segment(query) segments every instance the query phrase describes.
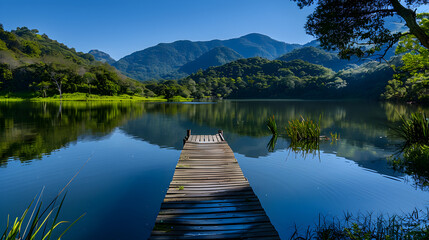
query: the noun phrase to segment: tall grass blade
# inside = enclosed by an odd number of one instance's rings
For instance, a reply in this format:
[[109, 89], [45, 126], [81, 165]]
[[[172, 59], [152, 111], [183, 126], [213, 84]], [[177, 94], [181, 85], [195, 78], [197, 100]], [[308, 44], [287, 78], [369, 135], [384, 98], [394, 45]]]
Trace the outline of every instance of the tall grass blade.
[[278, 133], [278, 131], [274, 115], [273, 116], [268, 118], [266, 122], [266, 124], [268, 128], [271, 132], [273, 135], [277, 135]]
[[393, 129], [394, 135], [402, 139], [404, 142], [400, 151], [404, 151], [408, 147], [414, 144], [429, 145], [429, 117], [426, 113], [422, 112], [418, 112], [416, 113], [412, 113], [410, 117], [401, 116], [401, 125]]
[[[38, 200], [37, 200], [34, 208], [31, 215], [29, 220], [28, 221], [27, 225], [22, 235], [25, 236], [26, 233], [29, 225], [31, 221], [31, 220], [33, 217], [36, 209], [38, 205], [42, 195], [43, 195], [44, 189], [46, 187], [43, 187], [40, 194], [39, 195]], [[33, 200], [30, 204], [28, 208], [30, 208], [32, 204], [33, 203], [35, 198], [33, 198]], [[40, 208], [39, 209], [40, 211]]]
[[67, 192], [66, 192], [59, 206], [55, 217], [52, 224], [51, 229], [49, 232], [48, 239], [49, 240], [51, 236], [52, 230], [57, 226], [55, 225], [61, 209], [64, 201], [67, 194]]
[[[31, 219], [31, 217], [28, 221], [29, 224], [31, 221], [31, 228], [30, 226], [29, 232], [27, 236], [26, 240], [30, 239], [30, 236], [32, 236], [35, 229], [38, 223], [40, 215], [39, 215], [42, 205], [42, 200], [37, 207], [37, 204], [36, 206], [35, 204], [35, 209], [37, 208], [37, 212], [34, 216], [34, 218], [32, 222]], [[25, 236], [25, 234], [22, 235]]]
[[67, 229], [59, 236], [58, 240], [60, 240], [63, 235], [78, 221], [84, 216], [87, 214], [85, 213], [83, 214], [71, 224], [70, 224], [68, 228], [67, 226]]

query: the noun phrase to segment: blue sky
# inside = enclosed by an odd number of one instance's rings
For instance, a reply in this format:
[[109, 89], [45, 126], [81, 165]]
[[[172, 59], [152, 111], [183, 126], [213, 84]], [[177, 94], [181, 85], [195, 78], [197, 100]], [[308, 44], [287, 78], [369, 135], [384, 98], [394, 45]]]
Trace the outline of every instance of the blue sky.
[[307, 17], [311, 12], [312, 8], [299, 9], [294, 2], [286, 0], [126, 0], [119, 1], [107, 0], [38, 0], [0, 0], [0, 21], [8, 31], [21, 26], [39, 29], [40, 32], [79, 51], [87, 52], [92, 49], [97, 49], [107, 52], [116, 60], [135, 51], [155, 45], [161, 42], [172, 42], [178, 40], [205, 40], [234, 38], [253, 32], [265, 34], [277, 40], [293, 43], [305, 43], [314, 39], [305, 33], [304, 26]]

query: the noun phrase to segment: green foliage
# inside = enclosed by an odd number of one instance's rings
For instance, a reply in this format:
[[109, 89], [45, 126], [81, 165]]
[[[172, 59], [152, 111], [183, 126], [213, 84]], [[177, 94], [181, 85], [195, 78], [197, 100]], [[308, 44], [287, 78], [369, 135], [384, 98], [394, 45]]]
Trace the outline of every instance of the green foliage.
[[292, 142], [306, 141], [307, 142], [318, 142], [320, 137], [320, 118], [322, 117], [319, 117], [319, 122], [313, 122], [312, 120], [301, 117], [301, 120], [299, 119], [292, 120], [288, 122], [288, 126], [286, 128], [286, 132], [289, 137], [290, 137]]
[[172, 99], [174, 97], [190, 98], [191, 97], [191, 93], [186, 86], [180, 85], [177, 81], [173, 80], [163, 80], [165, 81], [155, 82], [149, 82], [145, 84], [144, 83], [144, 87], [148, 89], [158, 96], [163, 96], [168, 99]]
[[429, 117], [423, 112], [412, 113], [409, 118], [402, 117], [402, 124], [398, 127], [393, 129], [396, 136], [400, 137], [404, 141], [400, 150], [404, 155], [395, 159], [392, 162], [395, 169], [400, 169], [413, 176], [417, 185], [421, 187], [429, 187]]
[[429, 49], [429, 35], [424, 33], [423, 29], [416, 24], [415, 11], [416, 7], [429, 3], [425, 0], [389, 1], [378, 0], [352, 1], [333, 0], [333, 1], [294, 0], [301, 8], [315, 4], [316, 6], [313, 13], [309, 16], [305, 27], [308, 33], [318, 38], [321, 44], [321, 46], [329, 50], [340, 50], [340, 56], [344, 58], [349, 58], [354, 55], [361, 57], [371, 55], [384, 48], [391, 48], [404, 33], [395, 29], [390, 29], [385, 23], [390, 17], [402, 18], [405, 22], [411, 33], [415, 35], [421, 44]]
[[[53, 231], [60, 225], [67, 223], [67, 221], [57, 221], [59, 214], [65, 199], [66, 195], [65, 194], [59, 205], [60, 206], [56, 206], [56, 201], [59, 195], [54, 198], [54, 200], [42, 211], [42, 203], [40, 200], [40, 196], [34, 207], [31, 216], [26, 220], [27, 222], [25, 229], [22, 229], [22, 226], [34, 202], [34, 198], [30, 204], [25, 210], [23, 214], [19, 219], [18, 216], [10, 226], [9, 223], [9, 216], [8, 218], [5, 231], [0, 237], [0, 240], [14, 240], [19, 239], [32, 240], [39, 239], [43, 240], [47, 239], [49, 240], [52, 236]], [[63, 235], [80, 219], [86, 214], [83, 214], [77, 219], [68, 226], [56, 239], [60, 240]], [[55, 216], [50, 226], [48, 226], [51, 217]], [[43, 228], [42, 232], [39, 231]]]
[[374, 217], [373, 213], [353, 215], [349, 213], [345, 213], [344, 218], [327, 218], [323, 216], [319, 216], [319, 222], [312, 228], [308, 228], [306, 234], [301, 234], [297, 229], [290, 239], [299, 240], [320, 239], [324, 240], [331, 239], [340, 240], [344, 239], [357, 240], [364, 240], [375, 239], [379, 240], [408, 239], [427, 239], [429, 232], [428, 217], [428, 213], [420, 210], [415, 210], [409, 214], [385, 216], [379, 215]]
[[277, 135], [278, 131], [277, 126], [274, 115], [273, 116], [268, 118], [266, 122], [266, 124], [268, 128], [271, 132], [273, 135]]
[[191, 96], [195, 98], [202, 98], [206, 97], [215, 98], [273, 98], [312, 97], [322, 96], [332, 94], [337, 89], [343, 88], [346, 84], [343, 80], [337, 77], [333, 71], [325, 67], [298, 60], [288, 62], [276, 60], [271, 61], [266, 59], [257, 57], [257, 58], [242, 59], [217, 67], [211, 67], [204, 71], [199, 71], [186, 78], [182, 79], [179, 83], [187, 88], [191, 92]]
[[[38, 93], [42, 97], [52, 96], [56, 93], [73, 93], [78, 92], [89, 93], [104, 95], [118, 95], [126, 93], [137, 94], [143, 91], [144, 87], [140, 83], [129, 80], [122, 80], [117, 73], [113, 71], [104, 65], [89, 67], [84, 75], [80, 75], [77, 69], [73, 65], [51, 64], [39, 63], [18, 67], [12, 71], [12, 76], [8, 70], [10, 66], [4, 65], [0, 65], [0, 72], [8, 78], [0, 76], [4, 83], [0, 87], [0, 91], [17, 92], [24, 92], [33, 91]], [[134, 91], [130, 91], [130, 86], [134, 87]]]
[[[396, 50], [396, 54], [404, 54], [402, 58], [404, 64], [399, 68], [399, 72], [395, 74], [393, 79], [389, 81], [383, 94], [382, 97], [389, 100], [407, 101], [424, 102], [429, 103], [429, 49], [421, 45], [418, 39], [414, 35], [410, 34], [402, 37]], [[429, 13], [417, 14], [420, 26], [429, 36]]]
[[393, 165], [396, 170], [401, 170], [409, 175], [411, 175], [414, 180], [416, 186], [425, 189], [429, 189], [429, 145], [414, 144], [404, 149], [403, 156], [393, 160]]
[[77, 92], [112, 96], [125, 94], [143, 96], [146, 94], [153, 96], [149, 90], [145, 89], [142, 84], [134, 80], [127, 78], [121, 74], [115, 69], [107, 64], [95, 61], [92, 55], [75, 51], [73, 48], [69, 48], [63, 44], [49, 38], [45, 35], [39, 35], [37, 30], [24, 27], [9, 32], [0, 27], [0, 72], [0, 93], [19, 92], [35, 92], [41, 97], [48, 97], [58, 93], [61, 97], [63, 93], [73, 93]]
[[404, 142], [403, 150], [404, 149], [415, 144], [424, 145], [429, 145], [429, 117], [423, 112], [411, 113], [410, 118], [402, 117], [402, 124], [398, 127], [394, 129], [395, 132], [398, 137], [400, 137]]
[[21, 44], [22, 44], [22, 52], [28, 55], [33, 57], [37, 57], [40, 56], [41, 52], [40, 48], [39, 48], [38, 44], [32, 41], [28, 41], [24, 40]]
[[180, 96], [175, 96], [173, 97], [168, 99], [168, 101], [173, 102], [189, 102], [193, 100], [193, 98], [187, 98]]
[[356, 63], [356, 61], [351, 61], [340, 59], [336, 53], [331, 53], [315, 47], [304, 47], [302, 48], [296, 49], [278, 58], [278, 60], [287, 61], [295, 60], [296, 59], [300, 59], [306, 61], [310, 63], [321, 65], [325, 67], [330, 68], [335, 71], [338, 71], [346, 68], [352, 66], [353, 63]]
[[8, 49], [6, 43], [2, 40], [0, 38], [0, 51], [3, 50], [7, 50]]

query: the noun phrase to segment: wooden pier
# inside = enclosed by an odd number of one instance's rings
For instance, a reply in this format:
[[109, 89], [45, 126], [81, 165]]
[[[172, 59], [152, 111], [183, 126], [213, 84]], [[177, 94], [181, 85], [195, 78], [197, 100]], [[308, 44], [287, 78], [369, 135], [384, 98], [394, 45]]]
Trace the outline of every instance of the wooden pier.
[[271, 223], [260, 203], [242, 172], [231, 149], [225, 140], [222, 131], [215, 135], [194, 135], [188, 130], [187, 136], [184, 140], [184, 146], [177, 165], [173, 178], [163, 202], [153, 230], [149, 239], [279, 239], [279, 235]]

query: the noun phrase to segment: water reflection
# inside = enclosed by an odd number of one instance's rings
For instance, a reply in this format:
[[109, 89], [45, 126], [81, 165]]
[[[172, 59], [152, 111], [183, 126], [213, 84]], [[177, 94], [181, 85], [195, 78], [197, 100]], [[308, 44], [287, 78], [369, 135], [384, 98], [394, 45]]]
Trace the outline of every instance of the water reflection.
[[278, 137], [278, 135], [273, 135], [267, 145], [268, 152], [274, 152], [274, 150], [275, 150]]
[[[225, 101], [211, 104], [143, 103], [118, 102], [112, 103], [82, 102], [44, 103], [0, 103], [0, 182], [4, 183], [0, 191], [0, 216], [18, 216], [31, 198], [45, 185], [50, 189], [45, 196], [56, 195], [58, 189], [64, 185], [89, 156], [94, 156], [74, 183], [64, 213], [65, 219], [76, 219], [82, 212], [89, 212], [78, 226], [79, 231], [71, 231], [68, 239], [138, 239], [148, 237], [151, 231], [161, 203], [169, 184], [182, 148], [182, 141], [187, 129], [200, 134], [214, 134], [221, 128], [240, 165], [271, 219], [282, 236], [287, 236], [290, 226], [294, 223], [307, 225], [312, 223], [319, 213], [340, 214], [342, 210], [364, 210], [379, 209], [393, 212], [400, 208], [405, 211], [427, 203], [427, 192], [418, 191], [402, 181], [405, 176], [393, 170], [385, 158], [394, 152], [396, 139], [389, 137], [389, 125], [399, 124], [399, 114], [414, 112], [422, 107], [371, 102], [291, 101]], [[323, 113], [322, 136], [334, 131], [342, 136], [336, 143], [320, 142], [316, 156], [310, 154], [303, 158], [301, 150], [304, 146], [290, 146], [290, 140], [281, 136], [274, 140], [265, 125], [266, 118], [274, 114], [281, 134], [289, 120], [302, 116], [316, 120]]]
[[[360, 165], [384, 174], [392, 175], [396, 174], [384, 163], [377, 162], [393, 153], [396, 139], [389, 137], [389, 125], [398, 124], [400, 114], [407, 114], [419, 110], [428, 111], [421, 107], [388, 103], [367, 102], [301, 101], [247, 101], [226, 101], [210, 104], [147, 103], [115, 102], [117, 103], [80, 102], [46, 103], [0, 103], [0, 164], [5, 165], [8, 159], [14, 158], [23, 161], [39, 159], [43, 156], [79, 140], [96, 140], [108, 135], [118, 126], [130, 136], [163, 147], [180, 150], [182, 146], [182, 139], [187, 128], [201, 134], [210, 134], [222, 128], [226, 137], [233, 150], [248, 157], [261, 157], [290, 145], [287, 139], [270, 139], [270, 134], [265, 125], [266, 117], [274, 115], [281, 134], [289, 120], [303, 116], [315, 120], [322, 114], [321, 133], [325, 135], [335, 131], [343, 137], [337, 144], [321, 144], [319, 150], [355, 161]], [[316, 149], [303, 146], [290, 146], [293, 151], [301, 149]]]
[[72, 142], [76, 142], [78, 139], [85, 140], [92, 140], [99, 139], [111, 133], [114, 128], [143, 113], [143, 109], [142, 105], [136, 105], [129, 103], [114, 103], [80, 102], [26, 103], [20, 103], [12, 102], [10, 103], [0, 103], [0, 166], [6, 164], [9, 158], [18, 159], [24, 161], [39, 159], [44, 155], [65, 147]]

